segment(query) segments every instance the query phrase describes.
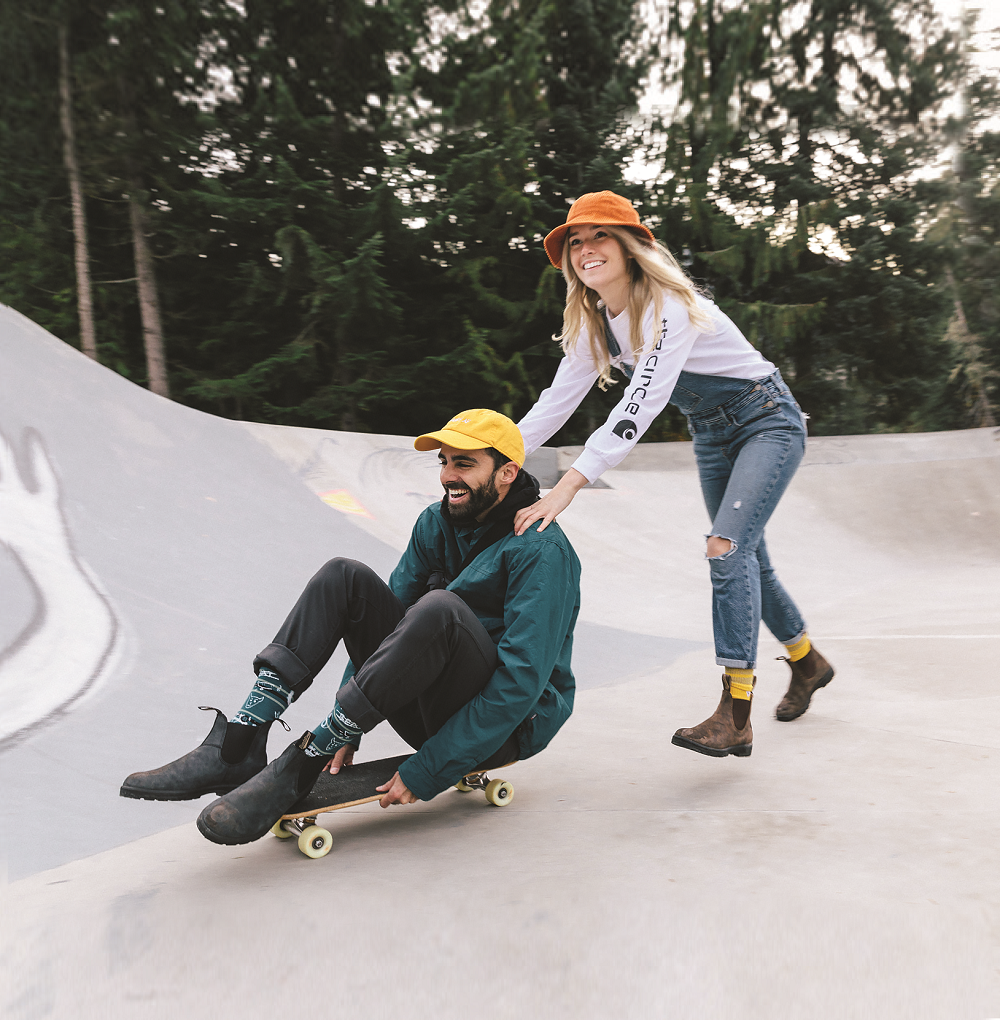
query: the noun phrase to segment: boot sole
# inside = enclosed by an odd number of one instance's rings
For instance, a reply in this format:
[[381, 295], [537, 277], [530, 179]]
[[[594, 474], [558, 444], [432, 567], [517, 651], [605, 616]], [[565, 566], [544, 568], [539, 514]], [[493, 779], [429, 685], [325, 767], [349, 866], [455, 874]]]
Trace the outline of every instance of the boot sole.
[[810, 693], [803, 708], [798, 712], [792, 715], [779, 715], [776, 711], [775, 716], [778, 721], [792, 721], [802, 716], [808, 709], [811, 703], [812, 696], [819, 690], [828, 685], [835, 675], [835, 671], [832, 666], [823, 676]]
[[254, 842], [265, 835], [270, 831], [270, 827], [259, 835], [248, 839], [229, 839], [221, 837], [218, 833], [202, 821], [200, 816], [196, 822], [198, 829], [205, 838], [219, 845], [233, 846], [242, 845]]
[[152, 791], [122, 786], [120, 790], [120, 797], [153, 801], [181, 801], [198, 799], [208, 794], [214, 794], [220, 797], [231, 792], [237, 787], [232, 786], [216, 789], [208, 788], [196, 791]]
[[723, 757], [731, 755], [739, 757], [749, 757], [752, 751], [753, 744], [741, 745], [736, 745], [726, 748], [714, 748], [703, 745], [675, 734], [672, 738], [672, 744], [710, 756], [717, 757]]

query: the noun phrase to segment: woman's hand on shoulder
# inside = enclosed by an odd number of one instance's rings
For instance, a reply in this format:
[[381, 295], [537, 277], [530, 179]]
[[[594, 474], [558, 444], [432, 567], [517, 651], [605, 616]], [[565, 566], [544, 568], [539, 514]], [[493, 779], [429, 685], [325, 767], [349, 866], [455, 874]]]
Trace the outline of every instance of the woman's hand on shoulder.
[[514, 519], [514, 533], [520, 537], [534, 522], [541, 520], [542, 524], [536, 530], [541, 533], [564, 510], [569, 506], [579, 489], [588, 484], [587, 478], [574, 468], [570, 468], [554, 488], [535, 503], [518, 511]]

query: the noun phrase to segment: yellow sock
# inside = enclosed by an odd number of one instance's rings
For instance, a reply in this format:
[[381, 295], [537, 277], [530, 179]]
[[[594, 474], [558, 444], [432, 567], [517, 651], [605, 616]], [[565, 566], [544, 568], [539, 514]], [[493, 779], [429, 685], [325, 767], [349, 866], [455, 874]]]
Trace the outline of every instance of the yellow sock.
[[785, 645], [788, 655], [789, 661], [797, 661], [804, 657], [811, 649], [811, 642], [807, 633], [804, 632], [801, 638], [793, 644]]
[[753, 689], [754, 673], [753, 669], [742, 669], [730, 667], [725, 667], [725, 674], [730, 684], [730, 691], [732, 699], [750, 701]]

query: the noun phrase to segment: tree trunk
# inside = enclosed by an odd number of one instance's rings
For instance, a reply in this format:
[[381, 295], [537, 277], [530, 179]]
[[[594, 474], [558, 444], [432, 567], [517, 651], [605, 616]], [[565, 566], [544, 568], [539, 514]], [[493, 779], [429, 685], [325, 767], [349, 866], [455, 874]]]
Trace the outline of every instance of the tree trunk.
[[947, 267], [944, 274], [953, 294], [954, 313], [946, 335], [963, 349], [963, 367], [968, 381], [967, 392], [969, 422], [972, 427], [996, 427], [997, 423], [987, 391], [987, 380], [991, 372], [978, 336], [970, 332], [952, 269]]
[[165, 347], [152, 252], [147, 240], [147, 214], [141, 198], [143, 191], [141, 175], [135, 161], [134, 154], [140, 142], [134, 95], [131, 83], [122, 77], [118, 78], [118, 88], [122, 103], [122, 114], [127, 140], [124, 158], [128, 187], [128, 200], [139, 305], [147, 367], [148, 389], [164, 397], [170, 396], [165, 357]]
[[169, 398], [169, 389], [164, 350], [164, 341], [152, 254], [147, 241], [146, 213], [140, 199], [141, 187], [139, 180], [133, 176], [129, 183], [129, 209], [140, 311], [142, 323], [149, 389], [153, 392]]
[[70, 189], [73, 223], [78, 314], [82, 352], [95, 360], [98, 358], [89, 267], [89, 256], [85, 205], [76, 151], [72, 104], [72, 98], [67, 24], [63, 22], [59, 25], [60, 95], [60, 117], [63, 136], [63, 153]]

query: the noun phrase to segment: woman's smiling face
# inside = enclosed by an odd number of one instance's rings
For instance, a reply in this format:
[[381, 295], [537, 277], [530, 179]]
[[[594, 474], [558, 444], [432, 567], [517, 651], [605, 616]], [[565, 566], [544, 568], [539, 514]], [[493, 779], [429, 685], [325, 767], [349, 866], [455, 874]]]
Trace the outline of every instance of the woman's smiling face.
[[569, 232], [569, 243], [571, 264], [578, 278], [588, 287], [605, 296], [605, 291], [627, 286], [629, 278], [625, 254], [617, 240], [600, 225], [574, 225]]

